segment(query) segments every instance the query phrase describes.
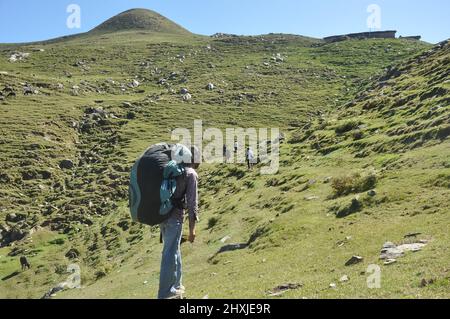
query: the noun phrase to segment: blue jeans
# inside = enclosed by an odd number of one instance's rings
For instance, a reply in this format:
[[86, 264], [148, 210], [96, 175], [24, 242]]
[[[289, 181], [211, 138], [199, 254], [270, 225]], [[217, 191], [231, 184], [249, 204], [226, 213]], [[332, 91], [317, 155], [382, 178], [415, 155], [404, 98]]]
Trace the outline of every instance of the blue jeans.
[[180, 288], [182, 284], [182, 265], [180, 245], [181, 241], [183, 222], [175, 217], [171, 217], [160, 225], [163, 241], [163, 247], [161, 264], [159, 290], [158, 295], [158, 299], [164, 299], [172, 296], [175, 294], [176, 290]]

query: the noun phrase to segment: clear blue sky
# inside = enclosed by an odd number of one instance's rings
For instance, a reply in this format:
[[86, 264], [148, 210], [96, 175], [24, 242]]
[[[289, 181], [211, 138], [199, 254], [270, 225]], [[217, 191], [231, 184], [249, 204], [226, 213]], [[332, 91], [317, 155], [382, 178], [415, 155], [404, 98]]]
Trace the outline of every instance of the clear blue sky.
[[[424, 40], [434, 43], [450, 38], [450, 0], [311, 0], [307, 1], [297, 0], [130, 0], [0, 0], [0, 43], [9, 42], [25, 42], [46, 39], [88, 31], [111, 16], [131, 8], [147, 8], [156, 11], [180, 24], [194, 33], [209, 35], [219, 32], [252, 35], [274, 32], [289, 33], [318, 37], [369, 30], [366, 21], [370, 14], [366, 8], [371, 4], [377, 4], [381, 9], [381, 17], [382, 29], [394, 29], [399, 31], [398, 35], [422, 35]], [[66, 11], [68, 4], [78, 4], [81, 9], [81, 29], [69, 29], [66, 24], [69, 15]]]

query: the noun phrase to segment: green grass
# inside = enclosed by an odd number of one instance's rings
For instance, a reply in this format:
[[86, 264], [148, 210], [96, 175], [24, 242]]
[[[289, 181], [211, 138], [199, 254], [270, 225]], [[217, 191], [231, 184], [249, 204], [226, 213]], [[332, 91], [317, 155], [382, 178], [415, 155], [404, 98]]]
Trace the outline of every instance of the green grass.
[[[202, 165], [200, 172], [201, 219], [196, 244], [183, 243], [184, 277], [188, 298], [268, 298], [267, 291], [283, 283], [303, 283], [302, 288], [284, 293], [282, 298], [449, 298], [449, 193], [448, 90], [430, 97], [425, 95], [437, 87], [449, 90], [444, 76], [449, 55], [448, 46], [423, 57], [420, 63], [414, 57], [430, 49], [430, 45], [422, 42], [378, 39], [325, 44], [318, 40], [298, 36], [278, 35], [213, 39], [201, 36], [128, 31], [101, 35], [90, 34], [44, 43], [0, 46], [0, 72], [0, 90], [7, 84], [14, 87], [19, 96], [0, 101], [0, 225], [28, 228], [42, 226], [41, 230], [14, 246], [31, 250], [32, 270], [20, 273], [18, 257], [7, 257], [14, 247], [0, 247], [0, 274], [3, 278], [19, 270], [18, 275], [0, 282], [0, 298], [38, 298], [68, 276], [61, 271], [74, 261], [81, 266], [82, 288], [58, 293], [57, 298], [154, 298], [157, 291], [161, 247], [158, 230], [131, 223], [126, 203], [128, 171], [135, 158], [152, 143], [170, 140], [170, 130], [179, 127], [192, 128], [193, 120], [202, 118], [204, 127], [278, 127], [288, 136], [281, 148], [280, 171], [276, 176], [260, 176], [257, 169], [248, 173], [244, 165]], [[408, 254], [392, 265], [384, 266], [378, 258], [385, 241], [399, 242], [410, 232], [421, 232], [420, 239], [429, 239], [429, 244], [420, 252]], [[81, 124], [88, 106], [103, 107], [112, 118], [84, 133], [72, 125]], [[369, 176], [375, 170], [377, 183], [368, 185], [359, 180], [344, 187], [345, 191], [336, 196], [333, 181], [345, 176]], [[382, 271], [382, 289], [367, 289], [365, 272], [369, 264], [380, 264]], [[386, 67], [399, 62], [402, 76], [385, 79], [386, 85], [379, 87], [377, 77], [383, 76]], [[337, 218], [333, 209], [349, 206], [356, 196], [361, 203], [360, 209], [343, 218]], [[232, 237], [225, 243], [249, 243], [247, 248], [216, 255], [225, 236]], [[13, 64], [6, 61], [12, 49], [32, 53], [27, 60]], [[6, 215], [13, 212], [27, 214], [23, 224], [4, 222]], [[29, 82], [41, 92], [37, 95], [22, 96], [22, 82]], [[62, 159], [73, 159], [76, 168], [62, 171], [58, 165]], [[363, 263], [350, 267], [343, 265], [353, 255], [364, 256]], [[183, 103], [179, 90], [187, 87], [194, 99]], [[77, 260], [69, 260], [65, 255], [73, 247], [81, 253]], [[418, 287], [423, 278], [435, 279], [435, 283], [423, 288]], [[277, 63], [270, 58], [278, 53], [285, 57], [285, 62]], [[136, 77], [141, 84], [137, 89], [126, 86]], [[365, 192], [375, 187], [376, 195], [371, 199]], [[217, 90], [209, 91], [204, 88], [211, 81]], [[35, 174], [37, 178], [23, 181], [23, 175]], [[350, 282], [340, 283], [339, 277], [349, 275]], [[157, 84], [163, 77], [168, 81], [168, 86]], [[72, 94], [74, 85], [79, 86], [79, 95]], [[329, 289], [330, 283], [337, 283], [337, 289]], [[130, 112], [136, 115], [132, 120], [126, 117]], [[46, 49], [42, 52], [32, 51], [36, 47]]]

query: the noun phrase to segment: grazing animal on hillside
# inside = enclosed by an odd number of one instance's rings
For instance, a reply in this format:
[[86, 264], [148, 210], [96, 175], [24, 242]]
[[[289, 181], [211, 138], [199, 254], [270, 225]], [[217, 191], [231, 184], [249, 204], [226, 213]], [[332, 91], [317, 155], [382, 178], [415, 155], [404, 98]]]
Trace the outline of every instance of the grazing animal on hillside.
[[30, 269], [31, 267], [31, 266], [26, 257], [22, 256], [21, 258], [20, 256], [20, 262], [22, 269], [22, 271], [26, 270], [27, 268]]

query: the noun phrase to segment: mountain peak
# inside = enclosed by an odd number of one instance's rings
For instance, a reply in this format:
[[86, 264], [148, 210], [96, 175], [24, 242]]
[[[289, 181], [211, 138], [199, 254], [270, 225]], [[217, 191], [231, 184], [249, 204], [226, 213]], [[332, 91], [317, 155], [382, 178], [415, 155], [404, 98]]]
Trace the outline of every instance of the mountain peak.
[[175, 34], [190, 34], [190, 32], [172, 21], [154, 11], [146, 9], [132, 9], [121, 13], [109, 19], [92, 30], [91, 32], [100, 33], [116, 32], [134, 30], [142, 30], [162, 33]]

